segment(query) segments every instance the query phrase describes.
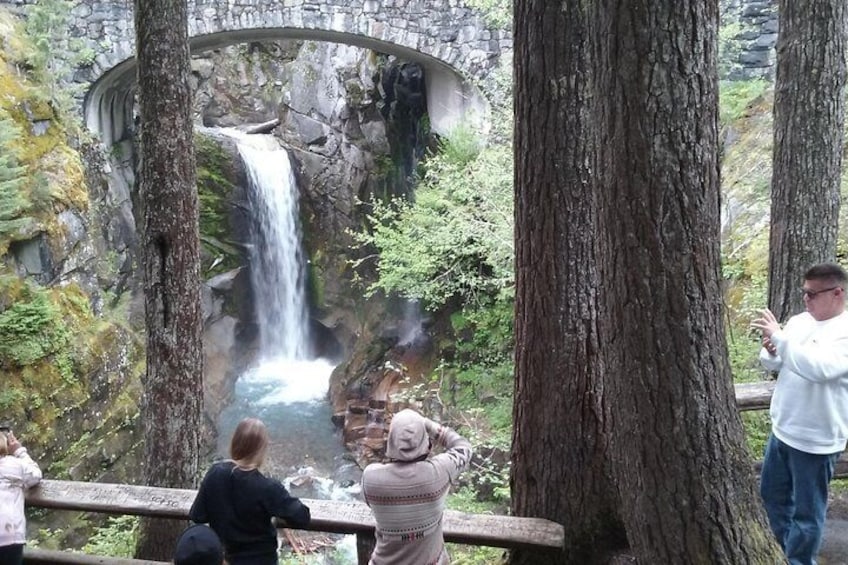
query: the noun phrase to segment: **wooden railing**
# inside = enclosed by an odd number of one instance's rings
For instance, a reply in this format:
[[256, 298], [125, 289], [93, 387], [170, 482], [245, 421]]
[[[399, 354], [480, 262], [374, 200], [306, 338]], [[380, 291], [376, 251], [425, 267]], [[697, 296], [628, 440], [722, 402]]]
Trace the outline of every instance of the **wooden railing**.
[[[164, 518], [184, 521], [188, 519], [188, 512], [196, 494], [196, 490], [163, 488], [130, 485], [46, 480], [26, 494], [27, 506], [121, 515], [131, 515]], [[556, 550], [561, 550], [564, 542], [564, 529], [562, 525], [544, 519], [494, 515], [471, 514], [447, 510], [444, 517], [443, 528], [446, 541], [463, 544], [509, 548], [529, 547]], [[357, 535], [357, 556], [359, 564], [367, 564], [374, 542], [374, 518], [364, 503], [303, 499], [311, 509], [312, 521], [307, 529], [322, 532]], [[25, 552], [25, 564], [64, 564], [165, 565], [160, 562], [94, 556], [76, 553], [27, 548]], [[773, 381], [735, 385], [736, 402], [740, 411], [768, 409], [775, 384]], [[848, 461], [840, 460], [837, 467], [837, 476], [848, 476]]]
[[[765, 382], [750, 383], [735, 385], [737, 405], [740, 410], [761, 410], [769, 408], [771, 397], [777, 381], [763, 381]], [[848, 478], [848, 454], [844, 453], [837, 462], [834, 474], [834, 478]], [[755, 468], [759, 470], [763, 462], [759, 461], [755, 463]]]
[[[33, 507], [186, 520], [197, 491], [191, 490], [115, 484], [44, 480], [39, 486], [29, 490], [26, 496], [27, 505]], [[495, 515], [471, 514], [448, 510], [444, 514], [443, 526], [445, 541], [463, 544], [509, 548], [531, 547], [538, 548], [561, 549], [564, 542], [564, 527], [546, 519]], [[308, 530], [356, 535], [358, 560], [360, 564], [367, 564], [374, 542], [374, 520], [369, 508], [362, 502], [302, 499], [310, 509], [312, 518]], [[25, 563], [61, 563], [86, 565], [102, 563], [153, 565], [159, 562], [105, 558], [88, 555], [26, 548]], [[178, 524], [177, 529], [187, 524]]]
[[740, 384], [735, 385], [735, 391], [737, 406], [740, 411], [755, 410], [760, 410], [769, 408], [771, 397], [773, 393], [776, 381], [765, 381], [761, 382]]

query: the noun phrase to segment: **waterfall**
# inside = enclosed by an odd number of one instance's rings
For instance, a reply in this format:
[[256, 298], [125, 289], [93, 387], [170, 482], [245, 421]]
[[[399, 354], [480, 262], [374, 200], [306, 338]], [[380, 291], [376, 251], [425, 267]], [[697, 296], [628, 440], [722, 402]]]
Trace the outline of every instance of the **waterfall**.
[[[315, 357], [309, 332], [310, 322], [306, 292], [307, 264], [302, 247], [297, 185], [288, 153], [272, 135], [246, 134], [233, 129], [227, 129], [222, 132], [235, 140], [247, 174], [251, 224], [249, 252], [250, 275], [258, 334], [259, 353], [255, 363], [241, 374], [235, 382], [233, 402], [221, 412], [218, 422], [218, 454], [226, 456], [230, 437], [238, 422], [248, 416], [261, 418], [267, 426], [270, 442], [264, 469], [277, 477], [289, 476], [283, 481], [292, 489], [291, 478], [308, 479], [300, 488], [307, 488], [306, 497], [331, 498], [348, 500], [355, 496], [358, 480], [350, 486], [339, 484], [338, 477], [345, 477], [350, 464], [345, 459], [346, 450], [332, 421], [332, 408], [327, 399], [330, 376], [335, 366], [331, 361]], [[356, 544], [349, 538], [344, 546]]]
[[250, 272], [259, 337], [259, 354], [257, 364], [242, 375], [238, 383], [260, 407], [321, 400], [326, 397], [333, 365], [327, 360], [314, 358], [310, 341], [309, 318], [305, 289], [306, 263], [302, 249], [297, 184], [288, 153], [272, 135], [247, 134], [229, 128], [224, 132], [235, 140], [248, 176], [252, 220], [250, 254]]
[[247, 171], [250, 185], [251, 206], [254, 216], [250, 256], [252, 285], [260, 338], [260, 353], [264, 360], [279, 358], [297, 361], [309, 359], [309, 323], [305, 295], [305, 263], [301, 247], [299, 212], [297, 187], [288, 152], [279, 146], [269, 148], [265, 136], [240, 135], [238, 149]]

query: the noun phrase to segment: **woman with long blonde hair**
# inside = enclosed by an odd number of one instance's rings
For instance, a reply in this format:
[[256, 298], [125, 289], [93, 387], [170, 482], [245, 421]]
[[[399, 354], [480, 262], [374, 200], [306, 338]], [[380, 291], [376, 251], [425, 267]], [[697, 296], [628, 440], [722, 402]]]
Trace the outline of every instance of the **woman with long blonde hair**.
[[238, 423], [230, 444], [230, 459], [214, 464], [204, 478], [190, 512], [191, 520], [198, 523], [208, 523], [223, 542], [226, 559], [229, 565], [276, 565], [278, 560], [277, 551], [277, 533], [272, 520], [273, 516], [282, 519], [291, 527], [305, 527], [310, 521], [310, 510], [297, 498], [291, 496], [280, 481], [263, 475], [260, 469], [265, 458], [269, 441], [267, 429], [261, 419], [247, 418]]

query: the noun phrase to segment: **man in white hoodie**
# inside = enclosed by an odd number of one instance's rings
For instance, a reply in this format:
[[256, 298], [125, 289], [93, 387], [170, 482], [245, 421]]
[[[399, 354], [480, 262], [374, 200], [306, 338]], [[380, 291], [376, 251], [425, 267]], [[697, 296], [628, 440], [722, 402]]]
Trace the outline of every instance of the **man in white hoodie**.
[[26, 450], [7, 427], [6, 431], [0, 431], [0, 565], [17, 565], [22, 563], [26, 531], [26, 523], [24, 511], [24, 500], [25, 490], [39, 483], [42, 477], [41, 469], [29, 456]]
[[823, 263], [810, 268], [804, 276], [803, 293], [806, 312], [791, 317], [782, 329], [770, 310], [764, 310], [751, 324], [762, 332], [763, 346], [758, 357], [765, 368], [779, 373], [770, 408], [772, 428], [765, 452], [760, 489], [771, 527], [791, 565], [815, 565], [822, 538], [830, 482], [836, 462], [848, 439], [848, 315], [845, 311], [845, 298], [848, 276], [842, 267], [834, 263]]

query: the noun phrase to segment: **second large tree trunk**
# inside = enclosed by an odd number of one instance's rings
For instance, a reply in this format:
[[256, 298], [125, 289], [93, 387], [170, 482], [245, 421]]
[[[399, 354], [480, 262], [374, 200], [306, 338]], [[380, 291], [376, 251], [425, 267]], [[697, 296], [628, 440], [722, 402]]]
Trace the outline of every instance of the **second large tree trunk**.
[[604, 176], [601, 201], [603, 238], [601, 295], [606, 302], [602, 333], [608, 387], [604, 389], [613, 424], [611, 458], [620, 494], [629, 541], [640, 563], [688, 564], [743, 563], [773, 564], [781, 562], [781, 554], [768, 528], [755, 489], [755, 479], [743, 447], [742, 425], [735, 403], [721, 311], [719, 236], [719, 182], [717, 152], [717, 67], [718, 2], [706, 0], [606, 0], [595, 4], [599, 31], [599, 63], [605, 70], [598, 93], [607, 102], [599, 117], [603, 120], [602, 157], [598, 171]]
[[836, 248], [844, 129], [844, 95], [846, 76], [846, 17], [848, 9], [844, 0], [818, 0], [807, 2], [781, 0], [779, 7], [780, 29], [777, 46], [777, 69], [774, 106], [774, 132], [769, 271], [769, 307], [781, 322], [804, 309], [800, 287], [804, 272], [814, 264], [835, 259]]

